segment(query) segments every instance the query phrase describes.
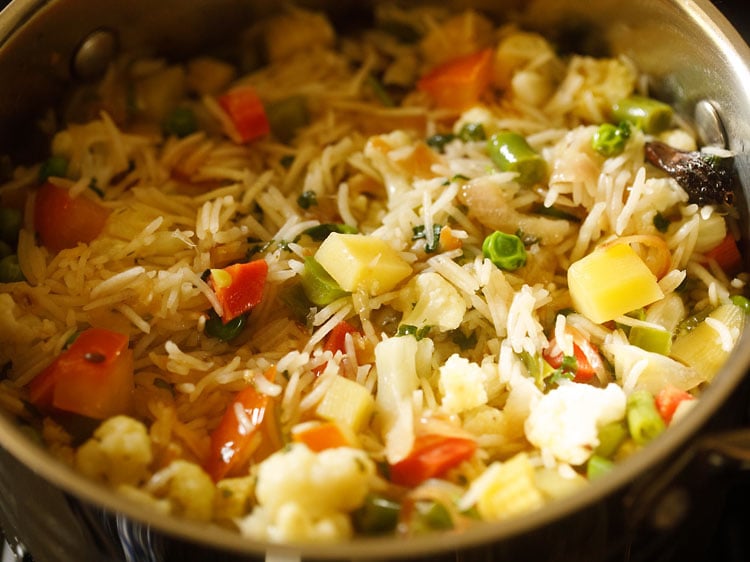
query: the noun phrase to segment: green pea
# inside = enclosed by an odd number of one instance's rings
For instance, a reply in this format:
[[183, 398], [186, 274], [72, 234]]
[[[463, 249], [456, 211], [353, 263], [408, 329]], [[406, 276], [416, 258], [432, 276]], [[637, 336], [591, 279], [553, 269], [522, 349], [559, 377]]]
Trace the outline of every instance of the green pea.
[[58, 155], [54, 155], [49, 157], [46, 161], [41, 164], [39, 171], [39, 182], [43, 183], [50, 177], [65, 177], [67, 173], [68, 161], [65, 157]]
[[194, 111], [190, 108], [186, 107], [176, 107], [168, 113], [163, 123], [162, 128], [166, 135], [172, 135], [181, 138], [188, 136], [198, 130], [198, 121]]
[[16, 245], [18, 239], [18, 235], [22, 225], [22, 213], [17, 209], [5, 207], [0, 207], [0, 240], [12, 246]]
[[610, 123], [605, 123], [599, 126], [592, 138], [592, 148], [603, 156], [610, 157], [618, 155], [622, 153], [630, 136], [630, 126], [628, 122], [624, 122], [619, 125], [615, 125]]
[[24, 282], [26, 279], [20, 267], [17, 254], [11, 254], [0, 259], [0, 283]]
[[527, 256], [523, 242], [518, 236], [496, 231], [485, 238], [482, 247], [483, 255], [499, 268], [508, 271], [513, 271], [520, 268], [526, 264]]

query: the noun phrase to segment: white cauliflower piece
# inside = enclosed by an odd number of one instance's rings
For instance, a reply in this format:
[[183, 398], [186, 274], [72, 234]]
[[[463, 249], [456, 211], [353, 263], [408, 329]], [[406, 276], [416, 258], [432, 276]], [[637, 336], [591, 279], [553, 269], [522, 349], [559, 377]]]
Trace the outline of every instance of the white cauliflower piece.
[[425, 272], [414, 277], [399, 293], [398, 301], [393, 306], [403, 313], [402, 324], [411, 325], [419, 327], [430, 326], [445, 331], [456, 329], [462, 323], [466, 309], [466, 304], [462, 296], [454, 286], [440, 275], [434, 272]]
[[375, 470], [374, 462], [361, 450], [349, 448], [328, 449], [316, 454], [302, 444], [293, 444], [290, 448], [277, 452], [269, 457], [258, 466], [256, 493], [258, 505], [248, 517], [238, 521], [241, 531], [245, 534], [259, 540], [288, 541], [314, 540], [318, 541], [337, 540], [351, 536], [352, 528], [347, 514], [361, 505], [369, 489]]
[[552, 457], [575, 466], [583, 464], [590, 456], [593, 449], [599, 444], [598, 429], [605, 424], [622, 419], [625, 414], [626, 396], [621, 387], [613, 382], [603, 389], [588, 385], [570, 382], [564, 383], [542, 397], [533, 408], [525, 424], [526, 438], [539, 449], [546, 458]]
[[439, 390], [442, 396], [442, 406], [450, 413], [460, 413], [485, 404], [488, 398], [484, 383], [485, 379], [485, 373], [481, 366], [454, 353], [440, 368], [439, 383]]
[[204, 521], [209, 521], [212, 517], [216, 490], [212, 479], [201, 467], [194, 463], [179, 459], [174, 461], [165, 468], [155, 473], [145, 488], [156, 497], [163, 498], [169, 502], [171, 513], [188, 518]]
[[77, 450], [75, 456], [76, 469], [90, 478], [105, 482], [113, 486], [128, 485], [137, 486], [148, 478], [150, 464], [153, 458], [150, 438], [145, 424], [126, 416], [116, 416], [105, 421], [97, 428], [92, 437]]

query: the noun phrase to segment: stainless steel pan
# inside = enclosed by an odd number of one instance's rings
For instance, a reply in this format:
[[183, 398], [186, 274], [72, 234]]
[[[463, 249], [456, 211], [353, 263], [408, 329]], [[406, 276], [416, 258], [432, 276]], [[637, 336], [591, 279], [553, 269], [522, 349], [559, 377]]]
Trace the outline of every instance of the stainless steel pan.
[[[745, 430], [731, 435], [717, 431], [734, 423], [731, 414], [748, 391], [744, 378], [750, 364], [750, 332], [745, 333], [737, 349], [689, 418], [606, 477], [596, 481], [581, 493], [514, 521], [480, 525], [461, 534], [399, 540], [392, 538], [368, 539], [337, 545], [292, 548], [251, 542], [225, 530], [161, 516], [132, 503], [73, 473], [30, 441], [8, 417], [0, 415], [0, 524], [13, 546], [27, 545], [37, 562], [68, 560], [190, 560], [403, 559], [410, 556], [427, 559], [499, 560], [503, 559], [593, 560], [626, 551], [631, 560], [650, 559], [646, 538], [653, 535], [666, 541], [692, 503], [708, 500], [689, 481], [713, 479], [708, 458], [735, 459], [748, 454], [750, 437]], [[95, 77], [117, 50], [153, 52], [175, 57], [189, 54], [274, 9], [274, 4], [262, 1], [200, 0], [14, 0], [0, 14], [0, 151], [19, 163], [47, 140], [36, 121], [44, 109], [55, 106], [71, 83]], [[747, 218], [747, 197], [750, 192], [750, 48], [708, 0], [597, 0], [476, 1], [470, 4], [497, 15], [517, 14], [526, 24], [556, 34], [573, 32], [579, 46], [598, 45], [630, 56], [649, 77], [653, 89], [696, 124], [704, 139], [735, 150], [737, 173], [746, 190], [738, 205], [743, 219]], [[371, 2], [301, 2], [330, 11], [337, 23], [365, 20]], [[748, 240], [748, 222], [744, 220], [744, 238]]]

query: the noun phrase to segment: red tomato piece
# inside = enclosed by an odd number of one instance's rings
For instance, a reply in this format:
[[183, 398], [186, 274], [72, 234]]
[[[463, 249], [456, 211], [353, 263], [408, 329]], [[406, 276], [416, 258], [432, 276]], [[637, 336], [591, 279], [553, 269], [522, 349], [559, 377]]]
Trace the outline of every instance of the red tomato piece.
[[47, 182], [38, 189], [35, 201], [34, 218], [36, 231], [42, 244], [53, 252], [58, 252], [64, 249], [74, 247], [79, 243], [88, 243], [98, 237], [104, 227], [110, 211], [84, 195], [73, 198], [66, 189]]
[[472, 457], [477, 448], [476, 441], [467, 437], [436, 434], [424, 434], [416, 437], [412, 450], [406, 458], [390, 466], [390, 478], [395, 484], [412, 487], [416, 486], [430, 478], [441, 476], [450, 469]]
[[[574, 382], [585, 382], [592, 379], [603, 366], [603, 361], [596, 347], [579, 332], [568, 325], [565, 330], [573, 336], [573, 350], [577, 365], [574, 377]], [[549, 347], [545, 349], [542, 355], [549, 365], [556, 369], [560, 368], [563, 364], [564, 356], [563, 352], [558, 346], [555, 338], [551, 338]]]
[[210, 284], [223, 308], [222, 320], [225, 323], [249, 311], [261, 302], [268, 271], [268, 265], [265, 260], [260, 259], [249, 262], [231, 265], [221, 270], [211, 270]]
[[32, 403], [41, 408], [70, 412], [97, 419], [104, 419], [115, 415], [128, 413], [132, 410], [133, 388], [133, 359], [126, 335], [100, 328], [91, 328], [81, 333], [69, 348], [61, 354], [29, 384], [29, 396]]
[[[249, 386], [238, 393], [225, 412], [219, 424], [212, 432], [210, 438], [211, 443], [209, 455], [204, 467], [215, 482], [225, 477], [239, 474], [247, 465], [253, 457], [261, 460], [280, 448], [282, 444], [274, 409], [275, 403], [273, 398], [259, 392], [254, 386]], [[275, 368], [271, 368], [264, 375], [269, 381], [274, 379], [276, 372]]]
[[420, 79], [417, 84], [418, 89], [429, 94], [438, 106], [460, 111], [466, 109], [477, 102], [490, 84], [491, 76], [493, 49], [487, 49], [456, 58], [434, 68]]
[[217, 101], [230, 118], [240, 138], [240, 142], [246, 143], [264, 136], [270, 133], [270, 124], [263, 104], [254, 87], [247, 85], [233, 88], [219, 97]]
[[696, 399], [693, 395], [672, 385], [669, 385], [660, 390], [655, 399], [655, 404], [658, 412], [666, 424], [670, 423], [678, 406], [684, 401], [692, 400]]

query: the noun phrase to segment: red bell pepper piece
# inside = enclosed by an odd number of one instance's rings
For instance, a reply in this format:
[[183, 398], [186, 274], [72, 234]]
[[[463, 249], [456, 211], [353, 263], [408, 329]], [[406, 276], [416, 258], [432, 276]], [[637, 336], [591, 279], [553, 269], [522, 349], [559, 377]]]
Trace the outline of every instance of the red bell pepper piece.
[[[359, 333], [359, 330], [347, 322], [345, 321], [341, 321], [331, 330], [327, 336], [323, 346], [323, 351], [330, 351], [333, 355], [338, 351], [345, 353], [345, 347], [346, 335]], [[323, 363], [314, 369], [314, 374], [319, 375], [324, 370], [327, 363]]]
[[[603, 359], [594, 345], [583, 336], [580, 332], [569, 326], [567, 326], [565, 331], [573, 336], [573, 351], [577, 366], [575, 372], [573, 372], [575, 382], [585, 382], [593, 378], [603, 366]], [[555, 338], [551, 338], [549, 347], [544, 350], [542, 356], [555, 370], [563, 366], [564, 356], [563, 352], [558, 345]]]
[[693, 395], [672, 385], [668, 385], [658, 392], [655, 398], [655, 404], [658, 412], [666, 424], [670, 423], [678, 406], [684, 401], [692, 400], [696, 399]]
[[222, 320], [225, 323], [249, 311], [261, 302], [268, 271], [268, 264], [263, 258], [249, 262], [236, 264], [220, 269], [210, 269], [209, 283], [223, 309]]
[[74, 247], [79, 243], [88, 243], [98, 237], [104, 227], [110, 211], [84, 195], [76, 197], [71, 197], [67, 189], [48, 182], [40, 187], [36, 193], [34, 213], [35, 228], [41, 242], [46, 247], [53, 252], [58, 252], [64, 249]]
[[477, 448], [476, 440], [466, 437], [453, 435], [433, 434], [423, 434], [416, 437], [413, 447], [408, 456], [390, 467], [390, 478], [393, 483], [404, 486], [414, 487], [430, 478], [442, 476], [447, 471], [472, 457]]
[[453, 59], [434, 68], [421, 78], [416, 85], [418, 89], [427, 93], [435, 102], [438, 106], [459, 111], [466, 109], [477, 102], [490, 84], [491, 78], [493, 49], [485, 49], [480, 51]]
[[126, 335], [100, 328], [91, 328], [82, 332], [68, 349], [63, 352], [44, 370], [31, 381], [28, 388], [30, 402], [41, 409], [53, 409], [70, 412], [97, 419], [104, 419], [115, 415], [128, 413], [132, 410], [133, 388], [133, 359]]
[[250, 85], [243, 85], [231, 89], [219, 97], [217, 101], [227, 114], [232, 122], [239, 136], [241, 142], [246, 143], [264, 136], [270, 132], [270, 123], [263, 104], [254, 87]]
[[[260, 393], [254, 386], [249, 386], [237, 394], [226, 410], [219, 424], [210, 434], [210, 450], [204, 468], [215, 482], [227, 476], [239, 475], [246, 468], [251, 459], [261, 460], [282, 447], [282, 443], [275, 414], [275, 402], [273, 397]], [[263, 374], [269, 382], [275, 378], [276, 370], [274, 366]]]

